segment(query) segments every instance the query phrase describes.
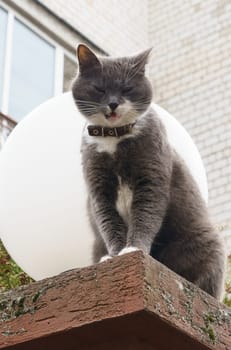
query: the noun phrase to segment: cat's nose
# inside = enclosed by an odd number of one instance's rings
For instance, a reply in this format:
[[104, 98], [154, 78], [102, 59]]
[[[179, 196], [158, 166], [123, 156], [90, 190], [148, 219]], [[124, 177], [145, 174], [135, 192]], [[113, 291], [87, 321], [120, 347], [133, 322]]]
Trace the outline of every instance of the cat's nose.
[[112, 112], [116, 110], [115, 109], [118, 107], [118, 103], [114, 102], [112, 102], [108, 104]]

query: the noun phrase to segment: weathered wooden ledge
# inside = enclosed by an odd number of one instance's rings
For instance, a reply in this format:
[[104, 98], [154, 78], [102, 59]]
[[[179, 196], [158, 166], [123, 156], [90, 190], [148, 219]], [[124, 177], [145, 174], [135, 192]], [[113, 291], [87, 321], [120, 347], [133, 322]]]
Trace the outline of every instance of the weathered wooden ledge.
[[0, 295], [0, 349], [31, 350], [52, 349], [56, 350], [85, 349], [123, 349], [186, 350], [201, 350], [206, 349], [231, 350], [231, 310], [148, 256], [144, 256], [140, 251], [115, 258], [106, 262], [85, 268], [68, 271], [53, 278], [48, 279], [4, 293]]

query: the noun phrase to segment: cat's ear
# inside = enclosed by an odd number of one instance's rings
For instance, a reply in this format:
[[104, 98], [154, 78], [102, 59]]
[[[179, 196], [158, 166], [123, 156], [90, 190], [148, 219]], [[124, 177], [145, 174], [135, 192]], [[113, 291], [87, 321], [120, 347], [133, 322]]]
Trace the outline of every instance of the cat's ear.
[[83, 44], [79, 44], [77, 48], [77, 56], [79, 65], [79, 69], [80, 73], [83, 73], [95, 68], [100, 68], [101, 66], [100, 62], [96, 55], [85, 45]]
[[144, 73], [145, 71], [145, 67], [149, 60], [150, 55], [152, 50], [152, 48], [150, 48], [146, 50], [138, 54], [139, 55], [134, 56], [133, 61], [134, 68], [137, 69], [137, 72]]

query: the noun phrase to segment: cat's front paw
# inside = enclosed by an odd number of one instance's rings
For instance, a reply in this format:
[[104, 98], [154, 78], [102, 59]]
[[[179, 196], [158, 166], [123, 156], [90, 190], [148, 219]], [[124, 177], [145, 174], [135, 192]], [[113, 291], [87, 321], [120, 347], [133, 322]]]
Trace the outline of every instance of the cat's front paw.
[[118, 255], [121, 255], [136, 251], [139, 251], [140, 249], [136, 247], [130, 246], [131, 247], [126, 247], [121, 250]]
[[100, 262], [99, 260], [100, 263], [108, 260], [112, 258], [112, 256], [108, 255], [103, 255], [105, 256], [101, 257]]

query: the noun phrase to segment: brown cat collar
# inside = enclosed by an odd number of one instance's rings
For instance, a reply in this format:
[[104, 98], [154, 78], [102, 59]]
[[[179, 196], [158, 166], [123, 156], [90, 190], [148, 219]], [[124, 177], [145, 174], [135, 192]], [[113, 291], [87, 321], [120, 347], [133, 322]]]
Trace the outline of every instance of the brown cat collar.
[[108, 137], [106, 136], [113, 137], [120, 137], [127, 134], [130, 134], [132, 129], [135, 124], [136, 123], [131, 123], [133, 124], [128, 124], [123, 126], [111, 128], [109, 127], [105, 127], [93, 125], [90, 125], [87, 127], [89, 135], [91, 136], [95, 136]]

